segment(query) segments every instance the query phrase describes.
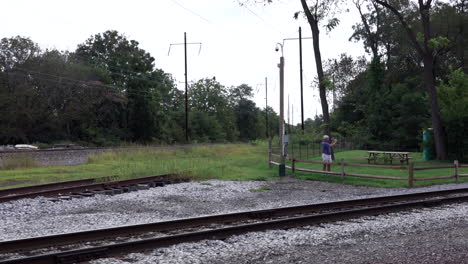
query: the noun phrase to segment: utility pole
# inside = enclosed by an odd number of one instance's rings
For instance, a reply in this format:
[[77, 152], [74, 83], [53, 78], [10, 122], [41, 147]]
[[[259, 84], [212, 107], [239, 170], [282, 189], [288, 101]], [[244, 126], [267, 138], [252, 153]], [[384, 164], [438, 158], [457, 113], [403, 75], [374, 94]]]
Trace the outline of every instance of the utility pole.
[[265, 77], [265, 103], [266, 101], [265, 112], [266, 128], [266, 138], [269, 138], [269, 131], [268, 114], [268, 103], [267, 96], [268, 98], [267, 86], [268, 82], [267, 81], [267, 77]]
[[189, 114], [188, 93], [188, 83], [187, 64], [188, 66], [187, 59], [187, 45], [196, 44], [194, 45], [199, 45], [199, 53], [200, 55], [201, 47], [202, 43], [200, 42], [187, 43], [186, 32], [184, 32], [184, 42], [182, 43], [174, 43], [170, 44], [169, 48], [168, 55], [169, 56], [171, 48], [174, 45], [184, 45], [184, 67], [185, 71], [184, 75], [185, 79], [185, 137], [187, 144], [190, 140], [189, 133]]
[[[279, 43], [278, 43], [281, 47], [281, 53], [280, 62], [278, 66], [280, 70], [280, 108], [279, 129], [279, 133], [281, 152], [281, 156], [279, 168], [279, 176], [281, 177], [285, 176], [285, 150], [284, 133], [285, 129], [284, 125], [284, 64], [283, 49], [283, 45]], [[278, 51], [278, 47], [275, 49]]]
[[304, 135], [304, 113], [303, 94], [303, 76], [302, 57], [302, 39], [312, 39], [312, 37], [307, 37], [303, 38], [302, 35], [301, 27], [299, 27], [299, 38], [287, 38], [283, 39], [283, 46], [285, 42], [285, 41], [294, 40], [299, 40], [299, 52], [300, 72], [300, 82], [301, 102], [301, 124], [302, 132]]
[[304, 124], [304, 115], [303, 96], [303, 73], [302, 54], [302, 36], [301, 27], [299, 27], [299, 48], [300, 66], [300, 86], [301, 104], [301, 124], [302, 134], [304, 134], [304, 129], [305, 131]]
[[294, 133], [294, 127], [295, 129], [294, 120], [294, 104], [292, 104], [291, 107], [291, 117], [292, 129], [292, 133]]
[[187, 49], [186, 32], [184, 32], [184, 47], [185, 67], [185, 132], [186, 142], [189, 142], [189, 116], [188, 97], [188, 89], [187, 70]]
[[287, 120], [288, 126], [287, 126], [288, 128], [288, 134], [291, 134], [291, 130], [290, 115], [290, 108], [289, 93], [288, 95], [288, 112], [287, 116], [288, 115], [287, 119], [288, 121]]

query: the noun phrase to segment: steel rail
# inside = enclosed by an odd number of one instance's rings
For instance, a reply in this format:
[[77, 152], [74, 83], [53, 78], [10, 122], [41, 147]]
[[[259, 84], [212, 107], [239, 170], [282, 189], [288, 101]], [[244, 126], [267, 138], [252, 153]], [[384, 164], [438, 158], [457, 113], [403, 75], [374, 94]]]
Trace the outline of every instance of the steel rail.
[[120, 256], [126, 253], [151, 249], [161, 247], [165, 247], [180, 243], [193, 242], [209, 239], [224, 239], [234, 235], [238, 235], [250, 232], [255, 232], [281, 228], [291, 228], [300, 226], [347, 220], [358, 217], [372, 215], [377, 215], [385, 213], [417, 208], [421, 208], [455, 202], [464, 202], [468, 201], [468, 195], [460, 197], [455, 197], [432, 200], [433, 201], [420, 201], [377, 206], [316, 215], [296, 217], [235, 226], [201, 231], [191, 232], [149, 239], [113, 244], [86, 249], [47, 254], [19, 259], [0, 262], [1, 264], [20, 263], [36, 264], [63, 263], [74, 263], [92, 260], [98, 258]]
[[[221, 224], [257, 219], [269, 219], [261, 223], [245, 224], [231, 227], [172, 235], [151, 239], [147, 239], [131, 242], [127, 242], [81, 250], [72, 250], [59, 253], [55, 253], [21, 259], [4, 261], [0, 263], [57, 263], [50, 259], [64, 259], [71, 258], [75, 261], [82, 258], [93, 258], [107, 256], [155, 247], [169, 246], [176, 243], [196, 241], [202, 239], [218, 239], [227, 237], [234, 234], [239, 234], [252, 231], [262, 231], [274, 228], [284, 228], [342, 220], [367, 215], [374, 215], [392, 211], [424, 207], [446, 203], [461, 202], [468, 202], [468, 188], [389, 196], [324, 203], [311, 205], [288, 207], [272, 209], [193, 218], [122, 227], [81, 232], [18, 240], [0, 242], [0, 252], [22, 249], [43, 248], [54, 246], [108, 238], [148, 232], [164, 232], [186, 228], [191, 228], [199, 226], [205, 226], [216, 223]], [[297, 215], [313, 212], [319, 212], [311, 215], [297, 216]], [[462, 196], [442, 197], [453, 194], [465, 194]], [[277, 217], [292, 216], [286, 219], [271, 219]], [[323, 211], [323, 210], [341, 209], [335, 212]], [[409, 202], [407, 200], [417, 200]], [[359, 206], [362, 208], [352, 208]]]
[[0, 197], [0, 203], [15, 200], [28, 198], [32, 198], [41, 196], [46, 197], [50, 197], [60, 195], [65, 195], [79, 192], [83, 192], [99, 190], [103, 190], [115, 188], [123, 186], [133, 185], [147, 182], [160, 181], [168, 181], [179, 174], [172, 173], [170, 174], [166, 174], [143, 177], [123, 180], [115, 181], [95, 182], [102, 178], [93, 179], [94, 181], [89, 184], [80, 184], [75, 186], [67, 187], [60, 188], [61, 184], [57, 183], [56, 188], [50, 189], [40, 190], [34, 191], [34, 188], [28, 188], [32, 192], [21, 193], [16, 195], [10, 191], [10, 195]]
[[61, 188], [76, 186], [90, 184], [94, 183], [97, 180], [108, 178], [109, 177], [105, 177], [103, 178], [95, 178], [67, 181], [57, 182], [45, 184], [35, 185], [23, 187], [3, 189], [0, 189], [0, 197], [6, 197], [4, 196], [14, 195], [25, 194], [33, 192], [42, 191]]

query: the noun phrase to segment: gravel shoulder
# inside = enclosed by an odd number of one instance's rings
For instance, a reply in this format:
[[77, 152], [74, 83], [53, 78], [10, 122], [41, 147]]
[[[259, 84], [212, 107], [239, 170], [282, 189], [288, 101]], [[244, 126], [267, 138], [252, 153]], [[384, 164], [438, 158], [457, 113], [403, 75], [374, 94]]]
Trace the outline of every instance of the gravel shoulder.
[[468, 263], [468, 242], [466, 238], [468, 234], [467, 220], [468, 204], [453, 206], [447, 206], [432, 210], [422, 210], [401, 214], [394, 214], [376, 217], [367, 217], [356, 220], [316, 226], [309, 226], [301, 228], [250, 233], [245, 235], [232, 237], [223, 241], [202, 241], [198, 243], [187, 243], [143, 253], [134, 253], [119, 259], [102, 259], [91, 262], [95, 264], [120, 263], [205, 263], [215, 264], [228, 263], [273, 263], [388, 263]]
[[[52, 202], [45, 198], [29, 199], [0, 204], [0, 241], [52, 234], [72, 232], [123, 225], [136, 224], [196, 216], [306, 204], [366, 197], [452, 188], [468, 187], [468, 184], [454, 184], [411, 189], [386, 189], [310, 181], [304, 181], [288, 178], [280, 181], [254, 181], [236, 182], [211, 180], [203, 182], [183, 183], [113, 196], [100, 196], [56, 202]], [[199, 243], [181, 245], [155, 251], [148, 255], [142, 254], [131, 254], [129, 261], [119, 260], [123, 263], [222, 263], [348, 263], [346, 257], [369, 256], [369, 258], [352, 259], [354, 263], [396, 263], [384, 261], [393, 257], [384, 253], [388, 251], [400, 256], [407, 250], [414, 251], [414, 259], [418, 257], [418, 242], [431, 241], [431, 236], [446, 240], [446, 249], [441, 242], [441, 252], [459, 252], [456, 256], [468, 251], [463, 238], [468, 234], [466, 216], [468, 212], [465, 204], [444, 208], [448, 212], [439, 217], [440, 210], [424, 211], [423, 219], [434, 219], [426, 229], [418, 223], [418, 233], [411, 233], [406, 228], [411, 225], [406, 222], [421, 218], [409, 216], [406, 218], [367, 220], [362, 223], [343, 223], [326, 227], [313, 227], [294, 230], [279, 230], [268, 232], [254, 233], [232, 238], [225, 241], [207, 241]], [[391, 246], [378, 248], [379, 244], [373, 241], [383, 241]], [[118, 263], [116, 259], [102, 260], [96, 263]], [[435, 262], [444, 263], [466, 263], [454, 257], [453, 262]], [[193, 253], [192, 247], [202, 247], [196, 252], [206, 252], [206, 254]], [[263, 191], [251, 191], [266, 186], [272, 189]], [[391, 235], [401, 228], [403, 235]], [[397, 227], [387, 223], [398, 223], [404, 221]], [[442, 224], [439, 229], [434, 227], [435, 223]], [[258, 243], [250, 235], [259, 238]], [[412, 241], [415, 234], [419, 240]], [[309, 234], [300, 237], [296, 234]], [[459, 245], [451, 244], [458, 240]], [[438, 259], [445, 259], [443, 255]], [[445, 232], [446, 229], [454, 232]]]

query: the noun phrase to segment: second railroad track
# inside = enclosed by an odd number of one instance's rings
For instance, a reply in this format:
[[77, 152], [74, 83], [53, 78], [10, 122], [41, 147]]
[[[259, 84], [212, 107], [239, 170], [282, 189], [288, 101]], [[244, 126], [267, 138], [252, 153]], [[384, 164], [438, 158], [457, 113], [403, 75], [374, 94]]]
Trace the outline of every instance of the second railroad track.
[[127, 253], [147, 250], [187, 242], [193, 242], [208, 239], [224, 239], [231, 236], [257, 231], [263, 231], [271, 229], [284, 229], [351, 219], [364, 216], [376, 215], [413, 209], [423, 208], [452, 203], [468, 202], [468, 188], [456, 189], [360, 199], [324, 203], [226, 214], [190, 218], [136, 225], [117, 227], [72, 233], [61, 234], [0, 242], [0, 263], [77, 263], [105, 257], [120, 256]]

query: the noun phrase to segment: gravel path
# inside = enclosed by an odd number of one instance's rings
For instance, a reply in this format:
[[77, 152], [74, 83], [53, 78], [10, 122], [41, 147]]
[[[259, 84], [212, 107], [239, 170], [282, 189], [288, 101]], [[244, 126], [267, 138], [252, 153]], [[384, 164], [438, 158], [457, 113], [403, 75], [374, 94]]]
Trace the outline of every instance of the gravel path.
[[[29, 199], [0, 204], [0, 241], [67, 232], [73, 232], [114, 226], [145, 223], [186, 217], [305, 204], [366, 197], [451, 188], [468, 187], [468, 184], [449, 185], [410, 189], [385, 189], [289, 179], [278, 181], [258, 181], [238, 182], [212, 181], [184, 183], [114, 196], [100, 196], [56, 202], [51, 202], [44, 198]], [[376, 241], [383, 241], [394, 244], [395, 252], [401, 244], [401, 253], [412, 244], [411, 237], [404, 229], [419, 218], [402, 215], [390, 221], [379, 219], [357, 224], [330, 225], [323, 228], [315, 227], [285, 231], [275, 231], [250, 234], [229, 239], [225, 241], [208, 241], [200, 243], [182, 245], [155, 251], [148, 256], [141, 254], [131, 254], [131, 258], [143, 263], [269, 263], [309, 263], [313, 259], [315, 263], [349, 262], [339, 256], [362, 256], [360, 252], [372, 252], [369, 257], [378, 256], [371, 251], [366, 250], [367, 246], [379, 253]], [[448, 211], [438, 218], [439, 211], [423, 211], [429, 215], [422, 218], [434, 219], [426, 223], [455, 224], [453, 233], [441, 231], [452, 226], [440, 226], [440, 239], [448, 239], [452, 236], [468, 235], [468, 230], [462, 228], [466, 224], [463, 216], [467, 215], [468, 209], [462, 206], [444, 208]], [[417, 237], [422, 241], [431, 241], [431, 234], [422, 225]], [[449, 251], [468, 252], [466, 247], [462, 251], [454, 245], [443, 249]], [[374, 263], [373, 258], [367, 259], [363, 257], [356, 262], [367, 263]], [[272, 189], [264, 191], [251, 191], [266, 186]], [[115, 263], [117, 260], [102, 260], [97, 263]], [[377, 262], [385, 262], [385, 254]], [[417, 252], [417, 240], [412, 247]], [[245, 240], [259, 239], [247, 244]], [[355, 235], [369, 233], [368, 237]], [[464, 263], [456, 260], [446, 263]], [[400, 228], [405, 235], [398, 235]], [[324, 252], [334, 252], [331, 256]], [[407, 236], [407, 241], [401, 240]], [[430, 232], [437, 232], [436, 228]]]

